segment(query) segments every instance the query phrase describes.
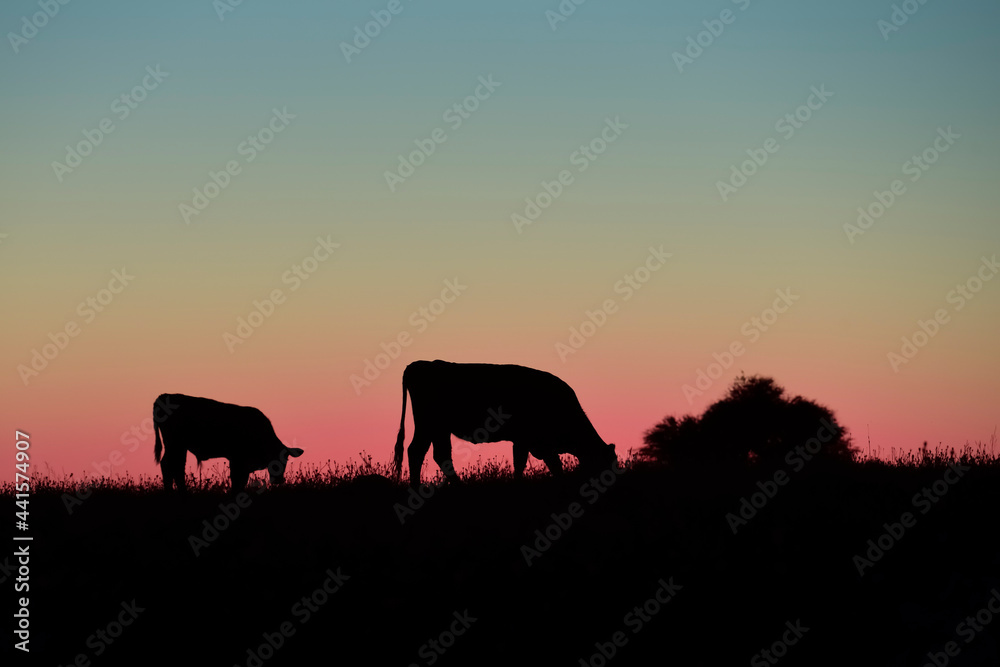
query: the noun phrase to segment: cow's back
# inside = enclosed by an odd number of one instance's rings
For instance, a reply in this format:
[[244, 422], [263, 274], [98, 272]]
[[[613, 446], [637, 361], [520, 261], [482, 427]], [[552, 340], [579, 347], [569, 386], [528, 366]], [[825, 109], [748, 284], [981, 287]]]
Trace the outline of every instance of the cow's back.
[[407, 367], [404, 377], [413, 401], [414, 419], [430, 420], [437, 425], [461, 436], [482, 428], [497, 410], [509, 415], [499, 434], [510, 440], [522, 435], [537, 438], [551, 438], [581, 428], [580, 420], [587, 420], [572, 388], [558, 377], [546, 372], [518, 365], [470, 363], [456, 363], [438, 360], [413, 362]]
[[224, 403], [216, 400], [179, 394], [162, 395], [156, 402], [165, 401], [176, 406], [160, 425], [165, 446], [169, 448], [171, 444], [180, 445], [194, 454], [200, 460], [221, 457], [231, 458], [241, 452], [249, 452], [259, 447], [262, 443], [270, 443], [277, 438], [272, 425], [265, 415], [257, 408]]

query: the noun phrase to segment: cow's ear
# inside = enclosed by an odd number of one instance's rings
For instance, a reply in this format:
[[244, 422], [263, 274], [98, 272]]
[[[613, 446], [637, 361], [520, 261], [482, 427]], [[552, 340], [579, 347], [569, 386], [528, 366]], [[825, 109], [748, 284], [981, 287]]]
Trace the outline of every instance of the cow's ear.
[[289, 456], [292, 457], [297, 457], [301, 456], [304, 452], [304, 450], [300, 448], [286, 448]]

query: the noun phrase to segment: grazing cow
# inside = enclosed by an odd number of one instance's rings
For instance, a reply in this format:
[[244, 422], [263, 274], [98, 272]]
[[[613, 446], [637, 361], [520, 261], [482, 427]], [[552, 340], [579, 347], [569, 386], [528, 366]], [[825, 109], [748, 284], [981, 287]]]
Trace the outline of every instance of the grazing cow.
[[[169, 492], [175, 482], [179, 490], [185, 490], [185, 467], [187, 451], [193, 452], [200, 464], [204, 460], [221, 457], [229, 458], [232, 493], [245, 490], [250, 474], [254, 471], [268, 468], [271, 484], [283, 484], [287, 458], [302, 456], [303, 449], [285, 447], [277, 437], [270, 421], [259, 409], [224, 403], [209, 399], [177, 394], [162, 394], [154, 401], [153, 414], [155, 437], [154, 460], [161, 465], [164, 486]], [[160, 459], [165, 445], [167, 450]]]
[[553, 474], [562, 472], [559, 453], [570, 453], [578, 458], [582, 466], [592, 469], [608, 466], [617, 461], [613, 444], [605, 444], [584, 412], [573, 389], [559, 378], [549, 373], [517, 365], [454, 363], [436, 360], [411, 362], [404, 371], [402, 382], [402, 414], [394, 454], [394, 467], [397, 478], [401, 475], [407, 394], [411, 397], [415, 433], [407, 450], [411, 485], [419, 486], [422, 463], [429, 447], [433, 442], [433, 457], [449, 481], [459, 481], [452, 462], [451, 434], [473, 443], [508, 441], [513, 443], [514, 474], [517, 478], [522, 476], [529, 454], [543, 460]]

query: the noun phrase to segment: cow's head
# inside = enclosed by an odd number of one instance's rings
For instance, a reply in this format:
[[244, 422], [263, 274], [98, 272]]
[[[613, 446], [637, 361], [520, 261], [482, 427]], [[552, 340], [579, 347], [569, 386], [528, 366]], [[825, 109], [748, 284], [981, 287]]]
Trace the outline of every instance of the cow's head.
[[288, 457], [300, 457], [305, 451], [300, 448], [289, 448], [282, 445], [277, 454], [277, 457], [268, 464], [267, 467], [270, 479], [270, 484], [277, 485], [284, 483], [284, 475], [287, 463]]
[[618, 460], [614, 444], [605, 444], [601, 442], [590, 451], [582, 456], [576, 456], [580, 461], [581, 467], [590, 473], [596, 473], [617, 467]]
[[612, 467], [613, 465], [617, 466], [618, 461], [615, 446], [612, 442], [611, 444], [607, 444], [598, 450], [600, 461], [601, 459], [601, 467], [605, 469]]

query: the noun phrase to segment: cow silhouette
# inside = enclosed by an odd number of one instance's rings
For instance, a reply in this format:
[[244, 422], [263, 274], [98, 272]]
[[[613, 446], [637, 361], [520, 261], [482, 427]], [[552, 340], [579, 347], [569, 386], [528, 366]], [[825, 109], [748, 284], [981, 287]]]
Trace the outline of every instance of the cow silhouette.
[[223, 457], [228, 459], [230, 464], [231, 492], [236, 493], [245, 490], [251, 472], [267, 468], [271, 484], [282, 484], [288, 457], [300, 457], [304, 451], [299, 448], [287, 448], [277, 437], [270, 421], [259, 409], [179, 394], [161, 394], [154, 403], [153, 414], [155, 437], [154, 460], [160, 464], [165, 489], [170, 491], [175, 483], [179, 490], [185, 490], [185, 468], [187, 451], [193, 453], [201, 464], [204, 460]]
[[404, 446], [407, 391], [411, 399], [415, 432], [407, 450], [411, 485], [419, 486], [422, 463], [429, 448], [433, 443], [433, 457], [449, 482], [459, 481], [452, 459], [451, 434], [473, 443], [512, 441], [515, 477], [521, 478], [530, 454], [542, 460], [554, 475], [563, 471], [559, 453], [568, 453], [577, 457], [582, 467], [595, 470], [617, 462], [613, 444], [606, 444], [586, 416], [573, 389], [562, 380], [550, 373], [522, 366], [421, 360], [410, 363], [404, 371], [402, 381], [402, 413], [394, 454], [394, 469], [397, 479], [401, 475]]

